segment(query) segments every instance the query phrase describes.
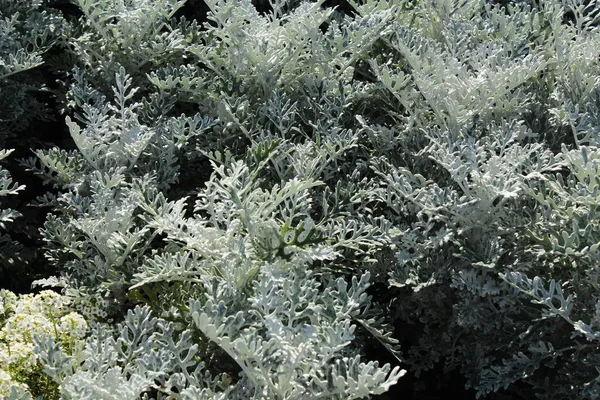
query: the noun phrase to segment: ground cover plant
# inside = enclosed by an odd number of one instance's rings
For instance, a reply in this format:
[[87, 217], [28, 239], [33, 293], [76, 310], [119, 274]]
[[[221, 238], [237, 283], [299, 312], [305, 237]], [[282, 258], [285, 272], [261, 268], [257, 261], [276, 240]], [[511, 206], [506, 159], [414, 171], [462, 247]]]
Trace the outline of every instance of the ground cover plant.
[[[599, 220], [600, 160], [600, 6], [596, 1], [374, 0], [325, 1], [175, 0], [0, 0], [0, 73], [3, 107], [0, 132], [6, 169], [0, 169], [2, 270], [17, 275], [24, 248], [9, 230], [23, 220], [26, 231], [39, 242], [45, 259], [28, 258], [27, 265], [40, 268], [28, 294], [0, 291], [0, 399], [364, 399], [447, 393], [449, 386], [461, 387], [463, 397], [489, 398], [592, 399], [600, 397], [600, 231]], [[38, 179], [36, 196], [17, 211], [9, 199], [22, 198], [25, 188], [12, 180], [12, 172]], [[52, 117], [67, 140], [50, 141], [43, 131], [31, 133], [24, 144], [14, 138]], [[31, 147], [33, 156], [13, 158], [9, 146]], [[447, 386], [431, 388], [433, 375]]]

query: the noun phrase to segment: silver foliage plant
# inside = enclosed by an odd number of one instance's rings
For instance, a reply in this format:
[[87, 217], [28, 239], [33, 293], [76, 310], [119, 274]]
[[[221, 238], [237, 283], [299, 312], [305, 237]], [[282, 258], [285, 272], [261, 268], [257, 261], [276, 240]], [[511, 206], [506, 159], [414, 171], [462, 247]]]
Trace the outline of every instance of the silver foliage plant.
[[26, 130], [30, 121], [36, 119], [46, 120], [50, 119], [50, 108], [35, 94], [49, 91], [42, 82], [39, 72], [34, 70], [44, 63], [43, 57], [45, 52], [62, 37], [64, 29], [64, 21], [56, 10], [47, 8], [48, 0], [2, 0], [0, 4], [0, 35], [2, 39], [0, 43], [0, 106], [3, 111], [3, 115], [0, 119], [0, 146], [4, 147], [8, 139], [13, 139], [17, 134]]
[[[0, 120], [0, 161], [5, 160], [15, 149], [4, 149], [7, 142], [18, 132], [27, 128], [29, 120], [34, 118], [47, 119], [47, 107], [30, 93], [45, 91], [45, 86], [31, 75], [32, 70], [44, 63], [42, 56], [58, 38], [62, 30], [63, 21], [57, 13], [43, 8], [47, 4], [42, 0], [15, 0], [0, 2], [0, 51], [0, 106], [2, 113]], [[15, 195], [25, 187], [14, 182], [6, 169], [0, 166], [0, 196]], [[0, 212], [0, 228], [4, 230], [8, 222], [21, 215], [15, 210], [3, 208]], [[15, 250], [8, 245], [9, 239], [3, 235], [1, 240], [7, 251]]]
[[[369, 324], [362, 311], [367, 304], [368, 273], [353, 279], [350, 289], [343, 278], [332, 279], [326, 286], [308, 267], [314, 261], [336, 258], [336, 247], [376, 246], [381, 230], [377, 225], [354, 232], [343, 223], [325, 219], [317, 224], [311, 220], [309, 190], [323, 183], [308, 179], [290, 179], [280, 188], [260, 189], [257, 170], [268, 162], [277, 143], [248, 153], [264, 157], [255, 169], [215, 152], [214, 159], [222, 162], [201, 194], [191, 219], [185, 216], [185, 199], [168, 201], [155, 183], [162, 169], [147, 171], [136, 165], [151, 166], [161, 153], [185, 138], [184, 128], [176, 132], [177, 118], [167, 121], [165, 131], [140, 126], [132, 112], [137, 104], [127, 105], [132, 95], [129, 78], [122, 69], [116, 80], [114, 105], [94, 95], [94, 107], [82, 102], [87, 128], [66, 120], [79, 151], [65, 156], [70, 159], [80, 157], [79, 162], [52, 164], [52, 154], [38, 153], [43, 166], [37, 166], [38, 173], [50, 179], [74, 176], [84, 179], [62, 183], [69, 191], [54, 201], [72, 216], [62, 221], [55, 217], [49, 219], [43, 233], [49, 244], [61, 237], [61, 246], [49, 245], [48, 256], [57, 262], [68, 253], [75, 255], [68, 263], [68, 271], [59, 280], [53, 279], [38, 283], [64, 285], [66, 294], [73, 297], [79, 310], [90, 319], [110, 321], [127, 307], [127, 297], [151, 303], [162, 319], [151, 319], [149, 306], [132, 311], [114, 332], [127, 332], [114, 340], [111, 328], [100, 324], [92, 333], [88, 344], [79, 356], [66, 357], [56, 345], [46, 340], [38, 343], [48, 371], [59, 384], [64, 398], [115, 398], [129, 392], [134, 397], [155, 389], [160, 398], [263, 398], [301, 399], [309, 394], [329, 398], [358, 398], [384, 392], [404, 374], [398, 367], [380, 366], [375, 362], [364, 363], [350, 347], [358, 318]], [[217, 346], [241, 368], [239, 380], [220, 392], [203, 382], [211, 370], [203, 371], [202, 362]], [[170, 335], [165, 339], [180, 346], [165, 355], [160, 351], [161, 341], [153, 330], [155, 324]], [[200, 134], [211, 122], [188, 119], [189, 135]], [[158, 234], [166, 234], [167, 245], [161, 250], [149, 250], [149, 242]], [[189, 338], [202, 332], [203, 353]], [[174, 359], [185, 365], [164, 365], [163, 359]], [[197, 331], [181, 328], [192, 321]], [[124, 355], [122, 345], [132, 349]], [[69, 168], [82, 168], [75, 174]], [[174, 168], [163, 162], [162, 168]]]
[[[398, 368], [363, 360], [364, 334], [374, 337], [418, 374], [443, 361], [446, 370], [458, 369], [479, 397], [504, 389], [546, 399], [599, 397], [599, 378], [598, 195], [600, 103], [598, 5], [583, 0], [515, 1], [503, 7], [483, 0], [349, 1], [355, 12], [351, 18], [318, 2], [272, 1], [272, 11], [261, 15], [250, 1], [207, 0], [209, 22], [202, 27], [172, 18], [181, 1], [76, 1], [84, 13], [72, 40], [79, 54], [69, 98], [76, 113], [66, 120], [77, 150], [40, 150], [26, 165], [62, 193], [40, 198], [38, 203], [54, 206], [43, 229], [48, 260], [62, 270], [60, 276], [38, 283], [60, 287], [94, 326], [82, 351], [69, 357], [53, 341], [39, 337], [37, 351], [65, 399], [111, 398], [238, 399], [364, 398], [387, 391], [404, 373]], [[401, 355], [381, 312], [392, 322], [420, 331], [419, 338]], [[210, 179], [192, 181], [194, 191], [182, 189], [187, 166], [199, 165], [209, 159]], [[176, 102], [196, 105], [201, 114], [172, 116]], [[389, 286], [379, 299], [368, 294], [369, 280]]]
[[[409, 14], [398, 14], [395, 32], [385, 39], [393, 55], [383, 62], [376, 59], [369, 61], [378, 86], [405, 112], [391, 111], [397, 154], [388, 153], [371, 159], [371, 169], [380, 177], [365, 194], [365, 201], [386, 205], [385, 215], [402, 232], [394, 241], [396, 265], [390, 268], [390, 285], [412, 290], [411, 295], [393, 298], [398, 319], [420, 325], [423, 333], [406, 355], [416, 374], [444, 361], [445, 370], [460, 369], [480, 397], [502, 389], [540, 398], [598, 398], [597, 310], [598, 306], [597, 152], [599, 135], [598, 22], [600, 10], [594, 1], [509, 2], [505, 8], [478, 1], [419, 1]], [[371, 137], [390, 137], [388, 127], [365, 124]], [[381, 6], [381, 1], [354, 5], [362, 16]]]
[[[171, 17], [186, 3], [181, 0], [147, 0], [98, 2], [93, 0], [73, 0], [72, 3], [77, 6], [83, 15], [77, 21], [70, 24], [70, 33], [66, 40], [65, 53], [60, 58], [63, 62], [63, 69], [69, 70], [74, 66], [86, 72], [86, 79], [92, 83], [96, 89], [108, 94], [114, 84], [114, 77], [123, 66], [125, 68], [138, 88], [145, 91], [147, 84], [146, 74], [156, 68], [179, 65], [184, 56], [186, 47], [192, 39], [190, 29], [198, 27], [185, 21], [178, 23]], [[68, 96], [66, 104], [67, 109], [77, 105], [72, 96]]]
[[[115, 75], [112, 102], [88, 83], [85, 72], [75, 69], [71, 94], [78, 114], [65, 119], [77, 150], [42, 150], [26, 164], [44, 180], [62, 190], [61, 196], [39, 198], [39, 203], [55, 207], [42, 230], [49, 260], [64, 268], [60, 276], [37, 283], [62, 287], [80, 313], [97, 323], [81, 353], [67, 357], [55, 343], [40, 338], [37, 349], [49, 375], [59, 384], [62, 398], [139, 398], [264, 398], [299, 399], [309, 397], [336, 398], [362, 398], [387, 391], [404, 373], [400, 368], [361, 360], [360, 349], [354, 342], [356, 325], [364, 326], [388, 346], [394, 345], [369, 310], [368, 271], [350, 280], [313, 270], [312, 263], [338, 259], [345, 250], [365, 259], [387, 240], [388, 223], [384, 218], [341, 217], [327, 210], [330, 192], [315, 192], [324, 173], [332, 173], [345, 151], [354, 148], [357, 133], [345, 130], [323, 137], [324, 148], [274, 136], [266, 130], [249, 136], [251, 142], [247, 154], [221, 153], [208, 132], [217, 122], [199, 116], [163, 117], [147, 125], [137, 114], [154, 100], [148, 97], [140, 100], [124, 64]], [[188, 197], [170, 200], [165, 194], [178, 182], [178, 160], [193, 153], [212, 159], [214, 173], [204, 189], [197, 192], [196, 206], [189, 211]], [[217, 104], [219, 123], [237, 120], [226, 100]], [[313, 195], [321, 196], [324, 209], [314, 214], [311, 205]], [[305, 158], [310, 151], [315, 157], [310, 166], [293, 159], [298, 154]], [[262, 104], [264, 119], [276, 113], [269, 104]], [[133, 304], [142, 302], [148, 305], [130, 310]]]
[[[49, 107], [40, 98], [38, 94], [47, 92], [47, 88], [36, 68], [44, 64], [43, 55], [61, 36], [64, 21], [55, 10], [46, 9], [47, 2], [42, 0], [5, 0], [0, 2], [0, 77], [0, 108], [2, 112], [0, 119], [0, 161], [4, 164], [15, 149], [6, 149], [16, 145], [16, 138], [30, 127], [30, 123], [35, 119], [46, 121], [51, 119]], [[0, 271], [7, 271], [16, 266], [21, 266], [23, 246], [7, 233], [7, 224], [21, 216], [20, 212], [6, 205], [4, 195], [18, 195], [25, 187], [14, 182], [8, 170], [0, 165], [0, 198], [2, 203], [0, 209], [0, 246], [2, 250], [0, 257]]]

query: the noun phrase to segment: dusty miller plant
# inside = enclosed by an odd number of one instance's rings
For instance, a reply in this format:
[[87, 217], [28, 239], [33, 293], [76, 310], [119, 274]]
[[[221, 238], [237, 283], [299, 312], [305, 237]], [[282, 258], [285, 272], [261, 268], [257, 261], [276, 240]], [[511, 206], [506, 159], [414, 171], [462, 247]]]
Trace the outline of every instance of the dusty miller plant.
[[[120, 391], [134, 398], [359, 398], [384, 392], [402, 375], [399, 369], [364, 361], [365, 338], [372, 338], [406, 362], [416, 374], [437, 367], [460, 371], [479, 397], [503, 390], [541, 398], [594, 398], [598, 391], [598, 189], [599, 63], [598, 9], [593, 1], [499, 2], [469, 0], [351, 1], [353, 16], [325, 7], [323, 2], [273, 1], [269, 12], [259, 13], [250, 1], [207, 0], [208, 22], [202, 26], [171, 18], [183, 1], [76, 1], [84, 16], [71, 27], [73, 52], [65, 60], [65, 72], [72, 66], [67, 125], [77, 148], [41, 150], [26, 165], [62, 193], [39, 198], [38, 203], [54, 206], [43, 229], [48, 260], [61, 271], [57, 277], [39, 283], [61, 286], [83, 316], [97, 324], [80, 356], [67, 356], [53, 341], [39, 337], [38, 351], [64, 398], [117, 398]], [[382, 312], [399, 328], [392, 337]], [[377, 297], [367, 292], [370, 279], [378, 284]], [[403, 355], [398, 350], [398, 338], [405, 339]], [[111, 382], [116, 391], [102, 392]]]
[[64, 21], [56, 11], [47, 7], [48, 1], [42, 0], [2, 0], [0, 4], [0, 35], [3, 39], [0, 43], [0, 106], [3, 110], [3, 114], [0, 120], [0, 147], [4, 147], [8, 141], [26, 129], [31, 121], [35, 119], [42, 120], [50, 119], [50, 110], [39, 94], [47, 91], [42, 75], [35, 69], [44, 63], [44, 53], [58, 40], [62, 37]]
[[[46, 1], [28, 0], [0, 1], [0, 80], [0, 108], [2, 112], [0, 119], [0, 159], [4, 165], [0, 166], [0, 197], [2, 195], [0, 217], [0, 254], [0, 273], [4, 282], [3, 287], [9, 286], [13, 283], [18, 286], [22, 277], [15, 277], [16, 273], [30, 261], [23, 251], [23, 246], [15, 238], [13, 226], [6, 225], [23, 212], [15, 196], [26, 187], [12, 181], [11, 176], [5, 167], [6, 163], [15, 157], [8, 158], [17, 146], [24, 148], [34, 142], [29, 140], [34, 121], [47, 121], [51, 119], [51, 111], [46, 101], [48, 97], [46, 80], [38, 69], [44, 64], [45, 54], [63, 34], [63, 20], [55, 10], [48, 9]], [[11, 200], [5, 196], [10, 195]]]
[[[394, 151], [371, 160], [371, 168], [380, 178], [362, 200], [388, 206], [382, 213], [402, 232], [394, 242], [396, 262], [390, 273], [389, 285], [412, 289], [412, 294], [392, 298], [398, 319], [422, 327], [418, 342], [408, 351], [408, 361], [418, 373], [443, 361], [446, 369], [460, 368], [479, 397], [505, 388], [541, 398], [596, 398], [598, 389], [596, 338], [597, 302], [597, 225], [593, 216], [596, 212], [598, 123], [598, 10], [594, 2], [566, 1], [509, 3], [505, 8], [478, 1], [419, 1], [409, 14], [399, 14], [385, 44], [393, 56], [384, 61], [370, 60], [372, 74], [397, 107], [389, 112], [396, 134]], [[362, 16], [384, 6], [385, 2], [369, 1], [354, 5]], [[364, 124], [371, 136], [388, 134], [389, 127]]]
[[[196, 343], [181, 345], [194, 355], [193, 371], [203, 370], [202, 360], [212, 361], [203, 376], [222, 374], [222, 362], [210, 358], [214, 352], [231, 361], [233, 380], [220, 394], [213, 394], [210, 385], [181, 371], [179, 366], [155, 365], [164, 357], [153, 355], [152, 370], [145, 361], [133, 367], [131, 357], [115, 358], [113, 364], [104, 362], [113, 337], [99, 337], [100, 332], [111, 332], [109, 327], [99, 325], [89, 341], [108, 340], [102, 351], [95, 346], [85, 351], [85, 363], [70, 364], [55, 343], [40, 340], [40, 354], [48, 360], [47, 370], [67, 368], [54, 376], [64, 398], [96, 398], [109, 381], [114, 383], [114, 396], [124, 392], [140, 395], [148, 391], [172, 398], [297, 398], [315, 395], [331, 398], [359, 398], [386, 391], [403, 373], [398, 367], [380, 366], [375, 362], [362, 362], [357, 350], [350, 346], [358, 323], [387, 344], [393, 344], [370, 313], [364, 313], [370, 301], [366, 294], [368, 274], [353, 280], [350, 289], [342, 277], [317, 277], [307, 264], [340, 256], [336, 249], [350, 248], [362, 254], [384, 242], [389, 225], [385, 220], [343, 221], [325, 214], [317, 224], [311, 219], [309, 190], [323, 184], [310, 176], [318, 176], [329, 162], [325, 149], [303, 179], [288, 177], [266, 190], [260, 173], [271, 160], [281, 140], [258, 142], [249, 149], [245, 163], [218, 152], [206, 153], [219, 164], [195, 206], [193, 218], [186, 217], [186, 199], [168, 200], [163, 193], [177, 181], [177, 155], [191, 137], [203, 133], [213, 122], [200, 118], [171, 118], [152, 128], [137, 121], [130, 77], [121, 69], [116, 78], [113, 103], [87, 85], [82, 75], [76, 71], [73, 92], [82, 110], [77, 119], [86, 123], [84, 130], [68, 117], [67, 124], [78, 149], [69, 153], [57, 149], [37, 152], [39, 161], [30, 160], [30, 168], [65, 191], [60, 197], [42, 199], [56, 206], [43, 231], [49, 260], [67, 267], [61, 276], [38, 283], [63, 286], [78, 310], [90, 320], [105, 324], [120, 318], [134, 303], [144, 302], [177, 328], [169, 335], [195, 335]], [[136, 313], [128, 314], [123, 324], [135, 325]], [[152, 241], [159, 235], [164, 236], [164, 246]], [[306, 343], [301, 353], [294, 348], [301, 343]], [[196, 329], [181, 331], [192, 322]], [[173, 351], [179, 358], [184, 350]], [[135, 352], [154, 353], [138, 348]]]

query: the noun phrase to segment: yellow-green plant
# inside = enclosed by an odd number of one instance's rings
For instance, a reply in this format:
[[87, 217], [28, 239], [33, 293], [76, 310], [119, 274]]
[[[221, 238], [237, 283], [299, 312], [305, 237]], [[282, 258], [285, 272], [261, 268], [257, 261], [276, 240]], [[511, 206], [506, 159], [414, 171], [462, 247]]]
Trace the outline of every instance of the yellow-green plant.
[[89, 327], [81, 315], [70, 310], [68, 299], [53, 291], [45, 290], [37, 294], [18, 295], [6, 290], [0, 290], [0, 398], [11, 396], [11, 393], [20, 392], [24, 395], [30, 394], [34, 396], [44, 395], [44, 399], [58, 398], [58, 387], [43, 371], [35, 351], [35, 338], [49, 336], [62, 345], [63, 351], [74, 354]]

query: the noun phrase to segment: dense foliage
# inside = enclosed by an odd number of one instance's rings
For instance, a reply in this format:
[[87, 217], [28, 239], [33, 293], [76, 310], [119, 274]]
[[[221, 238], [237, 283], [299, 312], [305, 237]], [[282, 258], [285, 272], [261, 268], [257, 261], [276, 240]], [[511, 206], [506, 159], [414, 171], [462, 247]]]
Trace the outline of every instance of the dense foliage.
[[[48, 210], [40, 227], [27, 218], [30, 230], [39, 228], [44, 254], [54, 276], [34, 281], [33, 289], [54, 289], [19, 297], [8, 291], [0, 292], [0, 399], [98, 399], [359, 399], [386, 393], [408, 372], [415, 381], [432, 370], [459, 375], [478, 398], [502, 394], [543, 399], [594, 399], [600, 397], [600, 204], [600, 6], [596, 1], [566, 0], [496, 2], [481, 0], [350, 0], [336, 7], [327, 1], [173, 0], [0, 0], [0, 105], [0, 141], [4, 147], [37, 122], [56, 116], [72, 140], [50, 146], [29, 141], [35, 155], [11, 165], [39, 177], [40, 190], [29, 206]], [[23, 189], [0, 168], [0, 195], [19, 196]], [[8, 234], [0, 237], [0, 262], [23, 250]], [[2, 202], [0, 229], [16, 223], [21, 214]], [[36, 328], [25, 338], [16, 334], [19, 322]], [[1, 150], [0, 159], [8, 159], [11, 150]]]

